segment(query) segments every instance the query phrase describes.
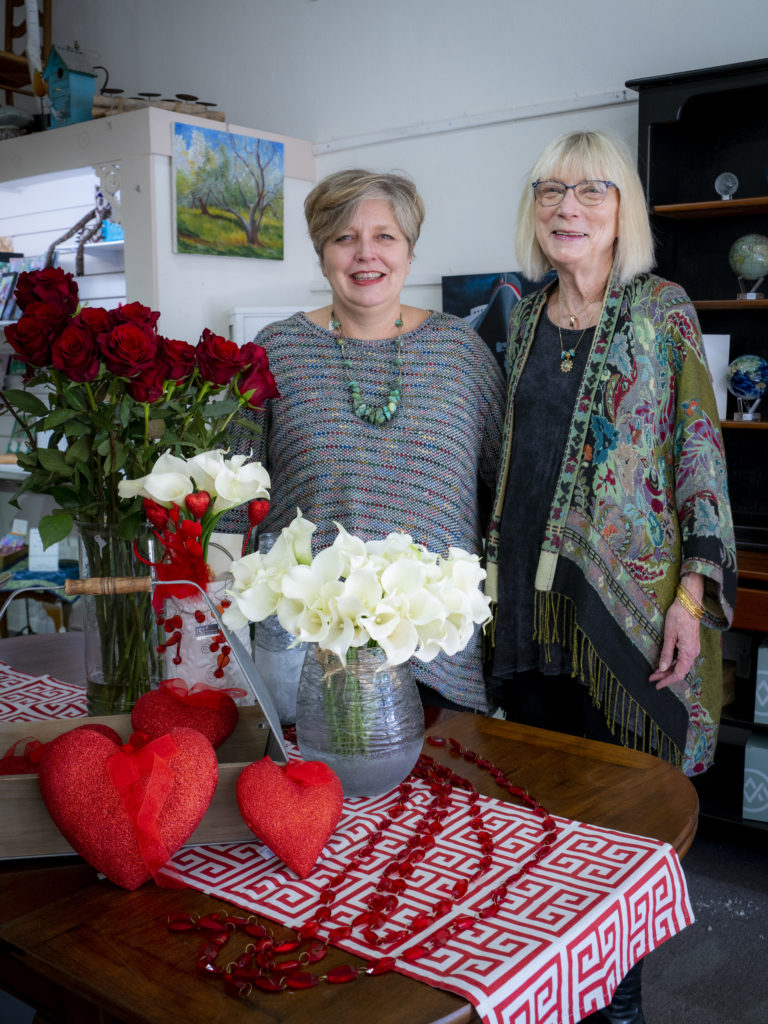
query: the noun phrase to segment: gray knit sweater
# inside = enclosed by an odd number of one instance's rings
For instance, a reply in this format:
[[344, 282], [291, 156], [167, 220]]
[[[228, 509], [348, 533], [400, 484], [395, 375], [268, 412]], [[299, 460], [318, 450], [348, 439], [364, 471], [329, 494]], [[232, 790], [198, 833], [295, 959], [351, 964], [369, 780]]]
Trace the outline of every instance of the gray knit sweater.
[[[271, 507], [261, 531], [276, 530], [288, 525], [300, 507], [303, 516], [318, 525], [312, 541], [316, 552], [331, 543], [336, 536], [335, 521], [367, 541], [401, 530], [437, 553], [445, 554], [451, 544], [479, 554], [484, 530], [478, 499], [478, 481], [492, 488], [498, 455], [504, 396], [503, 376], [487, 345], [461, 319], [434, 311], [418, 329], [402, 334], [403, 371], [402, 402], [394, 418], [383, 426], [371, 425], [354, 416], [338, 343], [331, 332], [315, 326], [302, 312], [264, 328], [256, 339], [266, 349], [281, 397], [272, 401], [265, 417], [265, 449], [259, 453], [272, 478]], [[426, 663], [412, 659], [416, 679], [459, 705], [487, 710], [478, 631], [465, 652]], [[345, 349], [366, 402], [381, 404], [395, 379], [394, 340], [368, 341], [349, 339]], [[245, 509], [227, 518], [225, 529], [246, 531]], [[233, 451], [244, 451], [252, 444], [252, 435], [233, 433]]]

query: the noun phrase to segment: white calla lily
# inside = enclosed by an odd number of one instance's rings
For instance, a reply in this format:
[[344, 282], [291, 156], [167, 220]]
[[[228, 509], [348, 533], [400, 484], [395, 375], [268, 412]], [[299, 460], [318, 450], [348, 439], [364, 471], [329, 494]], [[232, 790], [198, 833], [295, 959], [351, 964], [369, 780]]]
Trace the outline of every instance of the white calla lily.
[[[224, 465], [225, 451], [217, 449], [210, 451], [199, 453], [187, 461], [187, 471], [194, 481], [199, 491], [207, 491], [213, 500], [216, 494], [215, 480], [218, 474]], [[245, 455], [240, 457], [244, 459]]]
[[266, 469], [258, 462], [245, 462], [247, 456], [239, 455], [224, 461], [214, 480], [215, 499], [212, 507], [215, 515], [256, 499], [269, 498], [270, 477]]
[[[489, 600], [478, 588], [485, 575], [477, 556], [453, 547], [446, 558], [437, 556], [405, 534], [390, 534], [385, 540], [363, 542], [339, 525], [335, 543], [311, 558], [311, 536], [315, 527], [298, 513], [266, 556], [248, 556], [233, 565], [233, 595], [239, 614], [263, 615], [267, 608], [274, 610], [282, 626], [301, 642], [315, 643], [344, 661], [348, 650], [372, 642], [383, 648], [389, 665], [399, 664], [414, 656], [427, 662], [442, 652], [452, 655], [463, 649], [472, 637], [475, 627], [489, 618]], [[265, 592], [260, 600], [255, 597], [258, 590]]]

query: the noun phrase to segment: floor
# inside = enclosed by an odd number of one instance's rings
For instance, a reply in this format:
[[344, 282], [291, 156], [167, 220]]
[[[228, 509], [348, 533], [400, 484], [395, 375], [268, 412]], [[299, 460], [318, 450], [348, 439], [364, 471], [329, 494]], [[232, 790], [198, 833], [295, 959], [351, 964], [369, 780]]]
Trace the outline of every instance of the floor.
[[[643, 971], [643, 1001], [646, 1024], [768, 1024], [768, 831], [716, 826], [704, 819], [683, 865], [696, 922], [648, 956]], [[33, 1012], [0, 992], [0, 1024], [31, 1024]]]
[[649, 955], [643, 969], [643, 1006], [647, 1024], [768, 1024], [768, 831], [716, 825], [703, 819], [692, 847], [683, 863], [696, 923]]

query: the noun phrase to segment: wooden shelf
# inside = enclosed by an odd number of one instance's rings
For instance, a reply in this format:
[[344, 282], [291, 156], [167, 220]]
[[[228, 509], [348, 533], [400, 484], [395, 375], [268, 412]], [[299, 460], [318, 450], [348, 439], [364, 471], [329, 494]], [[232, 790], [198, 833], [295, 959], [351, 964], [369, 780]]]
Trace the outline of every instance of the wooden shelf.
[[721, 422], [721, 427], [731, 429], [746, 429], [753, 430], [768, 429], [768, 421], [745, 421], [725, 420]]
[[666, 204], [657, 205], [652, 208], [652, 213], [657, 216], [674, 219], [728, 217], [755, 214], [768, 213], [768, 196], [738, 199], [706, 201], [706, 202]]
[[768, 582], [768, 551], [759, 551], [743, 549], [738, 549], [737, 556], [738, 575], [741, 580], [743, 578]]
[[697, 300], [693, 302], [694, 307], [699, 310], [724, 310], [744, 312], [758, 310], [768, 310], [768, 299], [742, 300], [736, 299], [722, 300]]

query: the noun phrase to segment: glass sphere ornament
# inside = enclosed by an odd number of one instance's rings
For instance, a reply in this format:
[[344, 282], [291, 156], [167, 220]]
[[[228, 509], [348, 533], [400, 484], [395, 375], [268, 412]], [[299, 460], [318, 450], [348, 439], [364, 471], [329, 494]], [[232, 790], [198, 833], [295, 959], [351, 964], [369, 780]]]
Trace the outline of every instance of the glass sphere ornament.
[[[739, 279], [740, 289], [739, 298], [757, 298], [762, 297], [757, 290], [763, 279], [768, 273], [768, 237], [757, 234], [750, 234], [738, 238], [733, 244], [729, 252], [729, 266]], [[750, 288], [745, 287], [744, 281], [753, 282]]]
[[723, 172], [715, 178], [714, 187], [721, 199], [726, 200], [730, 200], [739, 187], [739, 181], [736, 175], [731, 172]]
[[768, 361], [757, 355], [743, 355], [735, 359], [729, 364], [726, 374], [728, 390], [737, 398], [738, 410], [734, 418], [739, 421], [753, 421], [761, 418], [757, 408], [768, 391]]

